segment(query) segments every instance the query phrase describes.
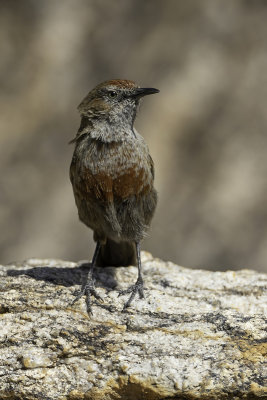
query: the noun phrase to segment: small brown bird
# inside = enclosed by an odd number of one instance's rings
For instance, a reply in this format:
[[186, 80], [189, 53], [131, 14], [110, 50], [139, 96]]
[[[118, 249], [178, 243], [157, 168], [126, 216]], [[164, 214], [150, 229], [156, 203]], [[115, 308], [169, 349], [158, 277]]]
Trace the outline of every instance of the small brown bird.
[[70, 143], [75, 143], [75, 148], [70, 168], [70, 177], [80, 220], [94, 231], [94, 239], [96, 243], [95, 251], [87, 278], [74, 302], [85, 294], [88, 314], [91, 314], [91, 294], [97, 300], [101, 299], [94, 287], [93, 272], [94, 266], [113, 266], [138, 265], [138, 278], [135, 284], [119, 294], [131, 293], [129, 299], [125, 304], [123, 310], [129, 306], [137, 293], [143, 298], [143, 281], [141, 271], [140, 242], [146, 234], [155, 210], [157, 201], [157, 193], [153, 186], [154, 178], [154, 165], [147, 146], [143, 138], [135, 129], [133, 125], [135, 120], [140, 99], [144, 96], [160, 92], [153, 88], [141, 88], [132, 81], [128, 80], [111, 80], [102, 83], [95, 87], [85, 98], [78, 107], [81, 117], [81, 124], [76, 136]]

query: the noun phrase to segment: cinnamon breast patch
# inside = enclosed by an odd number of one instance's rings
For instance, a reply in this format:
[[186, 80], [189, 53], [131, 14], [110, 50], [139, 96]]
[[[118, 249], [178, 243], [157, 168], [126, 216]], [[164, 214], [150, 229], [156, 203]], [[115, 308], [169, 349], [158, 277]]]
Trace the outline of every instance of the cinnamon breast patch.
[[144, 169], [137, 169], [132, 167], [124, 171], [124, 173], [115, 177], [108, 173], [104, 172], [98, 172], [94, 174], [87, 168], [83, 168], [79, 176], [79, 182], [73, 182], [81, 197], [87, 197], [95, 198], [104, 202], [112, 202], [114, 198], [124, 200], [133, 195], [139, 195], [146, 194], [151, 188], [153, 183], [151, 177]]

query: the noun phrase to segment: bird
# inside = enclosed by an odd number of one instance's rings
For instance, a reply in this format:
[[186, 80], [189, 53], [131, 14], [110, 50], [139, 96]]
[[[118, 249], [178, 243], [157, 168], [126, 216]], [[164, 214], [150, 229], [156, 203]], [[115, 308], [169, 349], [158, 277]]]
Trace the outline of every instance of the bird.
[[147, 234], [157, 203], [157, 192], [154, 186], [154, 164], [147, 145], [144, 139], [134, 127], [134, 123], [141, 99], [145, 96], [158, 93], [158, 89], [138, 86], [134, 81], [123, 79], [114, 79], [100, 83], [91, 90], [78, 107], [81, 118], [81, 124], [75, 137], [71, 141], [75, 146], [70, 167], [70, 178], [80, 221], [93, 231], [93, 237], [96, 244], [95, 251], [89, 269], [87, 277], [73, 303], [85, 295], [86, 306], [88, 314], [92, 315], [92, 295], [100, 306], [103, 300], [96, 290], [94, 283], [93, 272], [96, 267], [137, 265], [138, 271], [137, 281], [127, 289], [119, 292], [119, 295], [130, 294], [129, 298], [125, 303], [122, 311], [126, 310], [131, 304], [138, 292], [139, 298], [144, 298], [144, 286], [141, 268], [140, 243]]

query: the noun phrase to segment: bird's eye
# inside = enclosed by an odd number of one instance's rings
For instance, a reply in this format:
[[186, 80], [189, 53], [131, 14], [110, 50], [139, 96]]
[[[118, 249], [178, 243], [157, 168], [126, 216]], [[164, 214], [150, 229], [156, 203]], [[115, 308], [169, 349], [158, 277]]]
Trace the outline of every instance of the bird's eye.
[[108, 92], [108, 96], [111, 98], [114, 98], [118, 96], [116, 95], [118, 95], [116, 91], [112, 91], [112, 90]]

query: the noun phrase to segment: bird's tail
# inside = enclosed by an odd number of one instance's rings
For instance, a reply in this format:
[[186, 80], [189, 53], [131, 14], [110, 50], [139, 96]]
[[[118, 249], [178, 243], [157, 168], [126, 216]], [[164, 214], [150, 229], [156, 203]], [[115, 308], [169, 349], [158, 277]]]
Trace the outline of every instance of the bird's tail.
[[126, 241], [118, 243], [110, 239], [107, 239], [106, 243], [101, 246], [96, 262], [96, 265], [101, 267], [106, 266], [120, 266], [137, 265], [137, 261], [136, 248], [134, 243], [130, 242], [126, 242]]

